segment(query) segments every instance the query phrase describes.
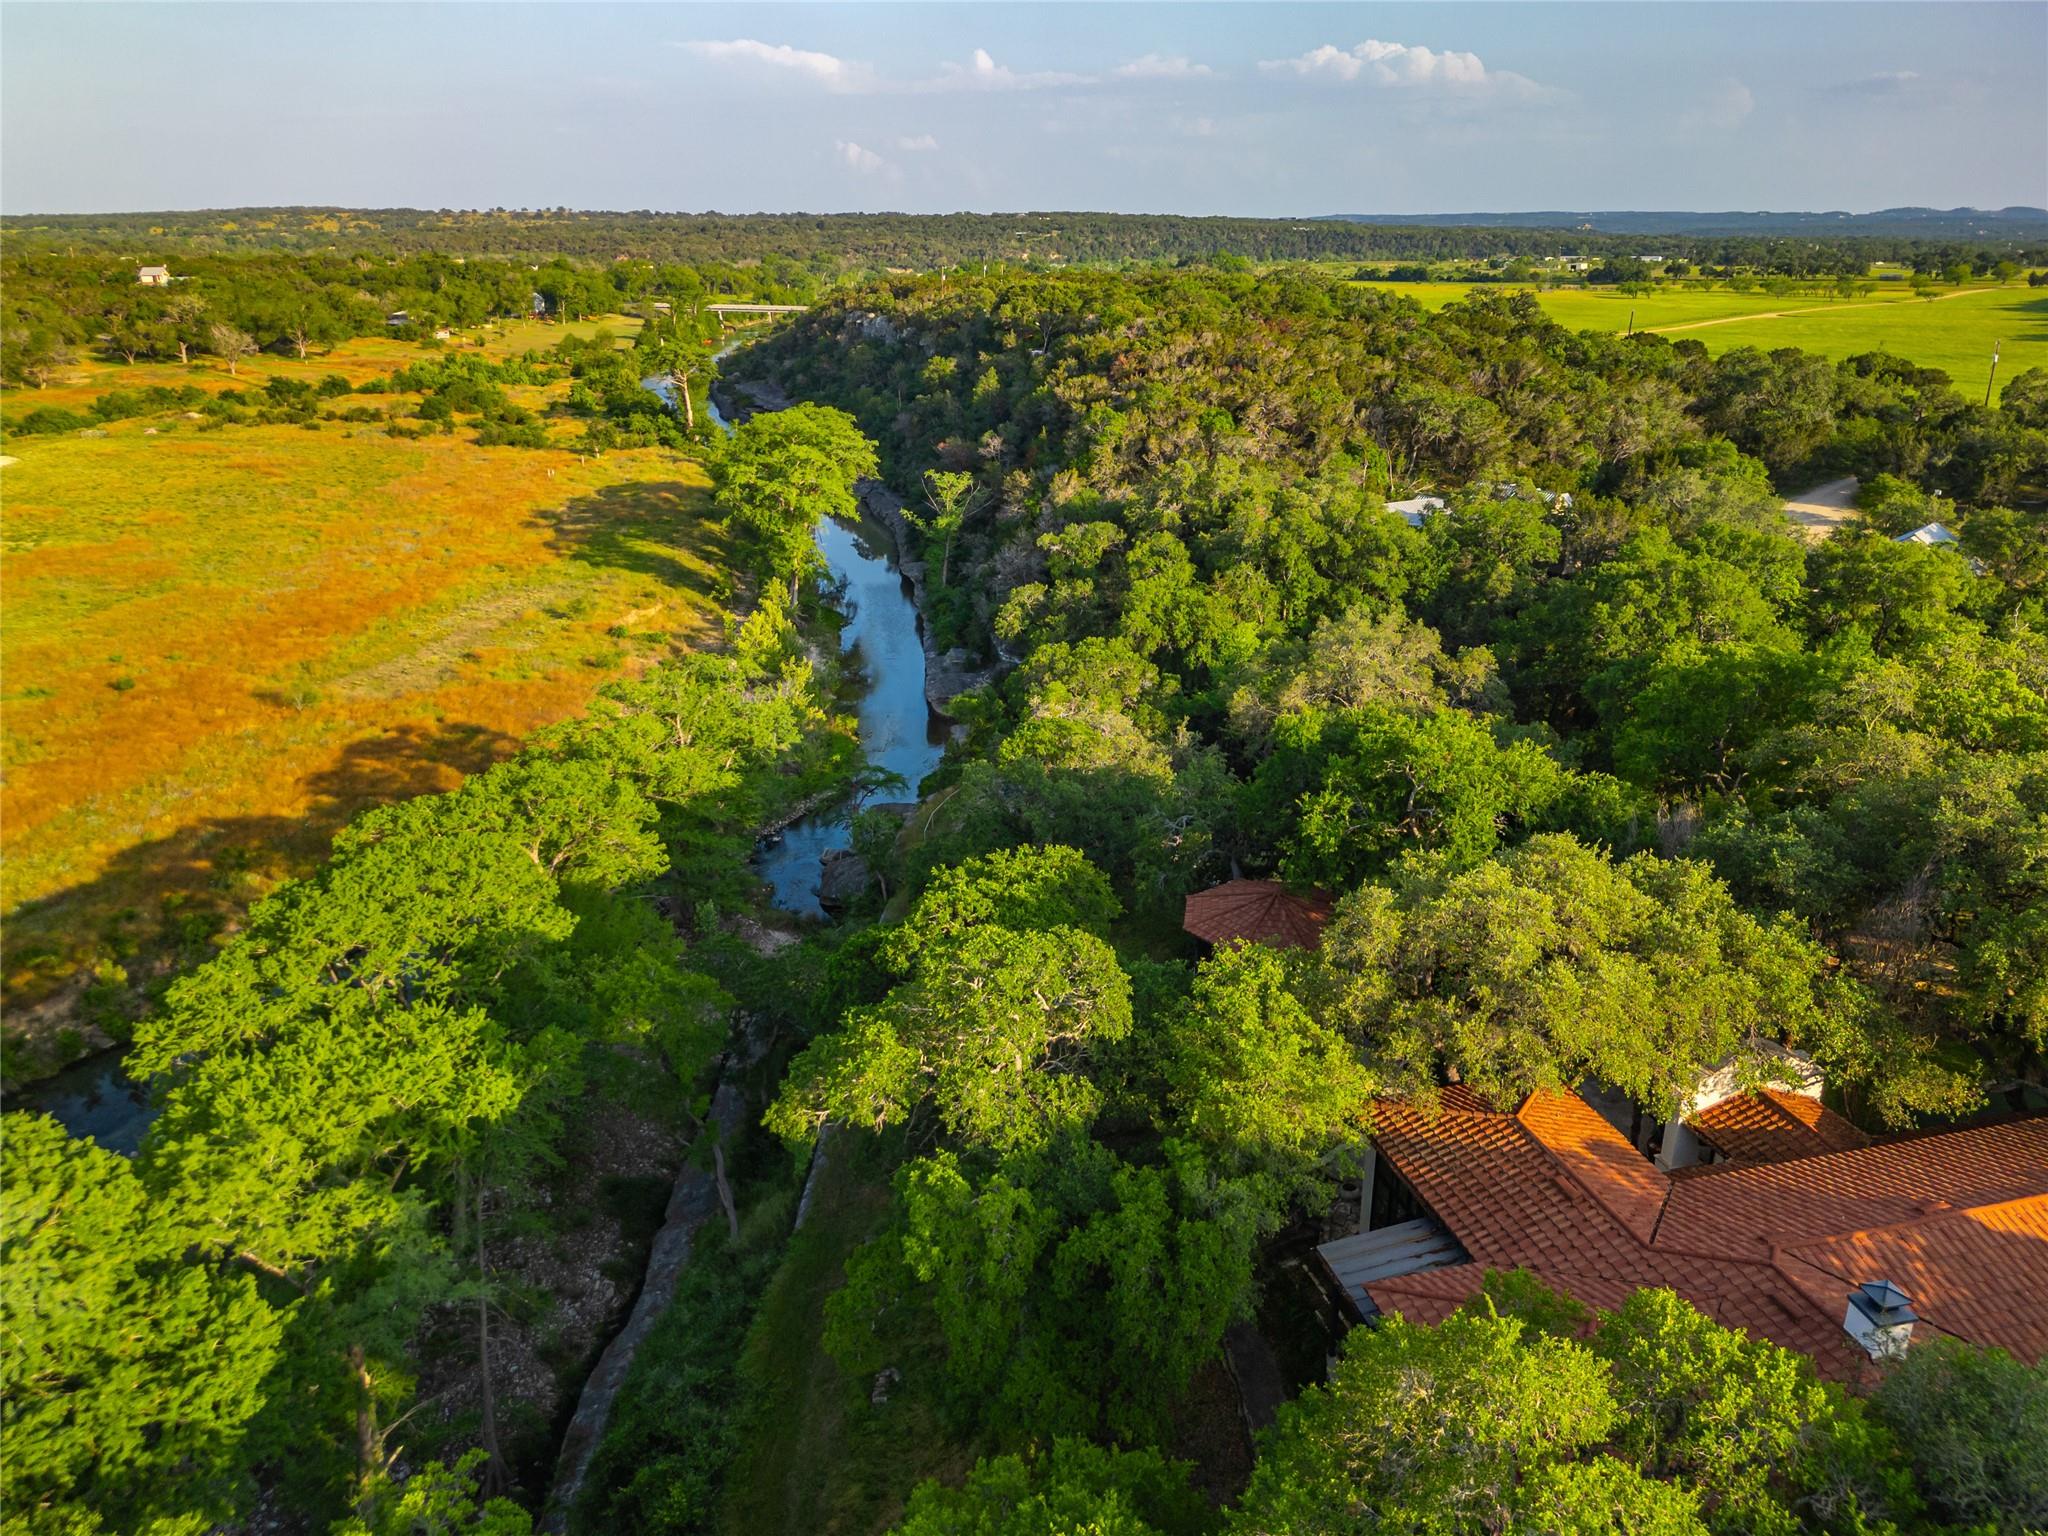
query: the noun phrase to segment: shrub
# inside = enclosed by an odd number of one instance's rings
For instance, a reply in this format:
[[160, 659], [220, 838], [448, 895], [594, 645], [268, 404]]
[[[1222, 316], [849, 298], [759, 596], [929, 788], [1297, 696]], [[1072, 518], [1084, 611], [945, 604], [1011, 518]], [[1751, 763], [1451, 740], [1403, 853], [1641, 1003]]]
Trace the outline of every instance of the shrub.
[[549, 444], [545, 430], [537, 423], [523, 423], [487, 421], [480, 430], [476, 441], [481, 445], [532, 448], [546, 448]]
[[29, 413], [12, 429], [23, 436], [41, 435], [55, 435], [88, 428], [94, 424], [92, 418], [69, 410], [51, 407], [43, 407]]

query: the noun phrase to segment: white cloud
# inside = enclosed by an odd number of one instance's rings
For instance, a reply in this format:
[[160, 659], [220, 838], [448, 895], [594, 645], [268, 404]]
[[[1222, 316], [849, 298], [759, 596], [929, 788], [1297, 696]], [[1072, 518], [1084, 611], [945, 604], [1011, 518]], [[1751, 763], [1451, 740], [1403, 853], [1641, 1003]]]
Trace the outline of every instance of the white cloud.
[[1919, 72], [1910, 70], [1878, 72], [1862, 78], [1837, 84], [1832, 89], [1838, 93], [1874, 96], [1897, 96], [1908, 92], [1921, 77]]
[[1159, 79], [1180, 80], [1211, 77], [1216, 73], [1209, 66], [1193, 62], [1185, 55], [1167, 55], [1154, 52], [1120, 65], [1111, 72], [1116, 77], [1126, 79]]
[[691, 40], [676, 45], [712, 62], [750, 64], [792, 72], [839, 91], [854, 91], [868, 88], [872, 83], [871, 67], [826, 53], [748, 39], [725, 40]]
[[1730, 77], [1717, 82], [1694, 107], [1681, 117], [1680, 126], [1689, 133], [1725, 133], [1735, 131], [1752, 113], [1756, 104], [1753, 92], [1742, 81]]
[[911, 152], [926, 152], [935, 151], [940, 147], [937, 139], [928, 133], [911, 136], [902, 136], [897, 139], [895, 147], [900, 151]]
[[1326, 44], [1293, 58], [1263, 61], [1258, 66], [1265, 74], [1389, 87], [1454, 89], [1470, 91], [1496, 90], [1514, 94], [1532, 94], [1542, 90], [1534, 81], [1514, 72], [1488, 69], [1475, 53], [1460, 51], [1436, 51], [1427, 47], [1369, 39], [1347, 50]]
[[1094, 80], [1090, 76], [1057, 71], [1019, 72], [996, 62], [986, 49], [976, 48], [966, 65], [950, 62], [942, 66], [941, 75], [927, 87], [937, 89], [1022, 90], [1091, 84]]
[[852, 141], [840, 140], [835, 143], [834, 155], [837, 161], [848, 169], [863, 175], [879, 174], [892, 169], [890, 163], [880, 155]]

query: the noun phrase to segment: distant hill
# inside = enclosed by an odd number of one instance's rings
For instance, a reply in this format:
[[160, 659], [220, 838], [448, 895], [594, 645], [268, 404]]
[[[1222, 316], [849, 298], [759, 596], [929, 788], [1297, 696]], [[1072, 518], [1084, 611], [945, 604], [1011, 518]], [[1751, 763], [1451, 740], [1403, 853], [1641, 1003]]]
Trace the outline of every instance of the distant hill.
[[1839, 210], [1816, 212], [1729, 211], [1717, 212], [1627, 210], [1420, 214], [1338, 214], [1321, 216], [1334, 221], [1378, 225], [1422, 225], [1438, 227], [1580, 230], [1608, 234], [1755, 236], [1812, 234], [1889, 236], [1931, 239], [2037, 238], [2048, 234], [2048, 208], [2013, 206], [1998, 209], [1902, 207], [1857, 214]]

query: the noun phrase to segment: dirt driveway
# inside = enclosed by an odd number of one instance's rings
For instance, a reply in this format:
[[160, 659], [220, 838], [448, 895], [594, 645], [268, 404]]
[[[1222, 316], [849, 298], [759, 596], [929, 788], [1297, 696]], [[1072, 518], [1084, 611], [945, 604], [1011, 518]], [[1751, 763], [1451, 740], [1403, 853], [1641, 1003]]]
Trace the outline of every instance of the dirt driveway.
[[1808, 542], [1820, 542], [1857, 515], [1854, 500], [1858, 486], [1857, 477], [1849, 476], [1822, 483], [1802, 492], [1784, 504], [1785, 514]]

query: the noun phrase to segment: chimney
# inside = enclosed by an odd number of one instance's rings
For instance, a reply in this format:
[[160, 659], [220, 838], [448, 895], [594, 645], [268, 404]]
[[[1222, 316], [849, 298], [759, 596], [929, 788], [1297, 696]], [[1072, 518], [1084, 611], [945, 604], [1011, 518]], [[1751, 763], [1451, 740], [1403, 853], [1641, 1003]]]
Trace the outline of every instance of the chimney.
[[1890, 1281], [1880, 1280], [1861, 1284], [1849, 1294], [1844, 1321], [1845, 1330], [1873, 1361], [1899, 1358], [1906, 1352], [1916, 1317], [1908, 1296]]

